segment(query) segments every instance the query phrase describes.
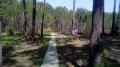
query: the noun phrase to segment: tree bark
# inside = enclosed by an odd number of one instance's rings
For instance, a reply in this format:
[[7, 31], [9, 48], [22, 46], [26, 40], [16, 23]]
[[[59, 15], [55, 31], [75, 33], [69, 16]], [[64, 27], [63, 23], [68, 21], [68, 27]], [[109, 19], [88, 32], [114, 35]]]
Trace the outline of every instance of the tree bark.
[[72, 29], [74, 27], [75, 19], [75, 6], [76, 0], [73, 0], [73, 7], [72, 18]]
[[45, 15], [45, 4], [46, 0], [44, 0], [44, 8], [43, 12], [44, 10], [42, 18], [41, 30], [41, 38], [43, 38], [43, 28]]
[[27, 1], [23, 0], [23, 10], [24, 22], [24, 27], [23, 31], [25, 38], [27, 35], [27, 28], [26, 30], [27, 23], [27, 19], [26, 12], [27, 14], [26, 9], [26, 2]]
[[2, 18], [2, 14], [0, 12], [0, 67], [2, 67], [2, 46], [1, 39], [2, 41], [1, 36], [2, 35], [1, 32], [2, 34], [1, 30]]
[[117, 17], [117, 21], [115, 26], [115, 30], [117, 36], [118, 34], [119, 28], [118, 28], [120, 20], [120, 0], [119, 2], [118, 13]]
[[2, 46], [1, 39], [2, 41], [1, 37], [2, 33], [1, 35], [2, 32], [1, 29], [2, 17], [0, 15], [0, 67], [2, 67]]
[[102, 0], [102, 4], [103, 12], [103, 16], [102, 23], [103, 21], [102, 26], [102, 34], [104, 35], [105, 34], [104, 29], [104, 0]]
[[113, 35], [114, 37], [115, 33], [115, 14], [116, 10], [115, 12], [116, 8], [116, 0], [114, 0], [114, 4], [113, 13], [113, 17], [112, 24], [111, 35]]
[[76, 0], [73, 0], [73, 9], [72, 20], [72, 27], [74, 27], [75, 19], [75, 6]]
[[97, 45], [100, 40], [100, 35], [102, 31], [102, 1], [100, 0], [93, 0], [93, 6], [92, 19], [92, 27], [91, 32], [90, 45], [89, 59], [89, 67], [95, 67], [96, 63], [97, 64], [99, 65], [100, 61], [100, 55], [99, 50], [100, 48], [99, 47], [101, 46]]
[[118, 13], [117, 18], [117, 22], [120, 22], [119, 18], [120, 20], [120, 3], [119, 1]]
[[76, 35], [73, 35], [73, 34], [72, 30], [73, 32], [73, 28], [76, 28], [77, 31], [77, 26], [75, 26], [75, 10], [76, 0], [73, 0], [73, 6], [72, 19], [72, 25], [71, 29], [72, 37], [72, 41], [74, 39], [78, 39], [77, 36], [78, 33], [76, 31]]
[[33, 11], [31, 12], [33, 12], [32, 16], [33, 14], [32, 19], [32, 30], [31, 28], [32, 32], [31, 35], [32, 33], [32, 42], [36, 41], [35, 40], [35, 25], [36, 13], [36, 0], [33, 0]]

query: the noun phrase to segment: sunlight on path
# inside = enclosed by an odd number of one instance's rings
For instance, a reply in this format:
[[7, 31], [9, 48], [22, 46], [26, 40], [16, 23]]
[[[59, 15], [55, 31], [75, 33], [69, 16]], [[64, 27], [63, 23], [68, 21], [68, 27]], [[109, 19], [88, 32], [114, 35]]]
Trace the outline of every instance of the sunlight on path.
[[51, 40], [47, 51], [45, 57], [43, 61], [43, 63], [41, 67], [59, 67], [58, 64], [58, 58], [57, 53], [55, 40], [55, 36], [54, 35], [56, 34], [52, 33], [51, 32], [52, 37], [51, 35]]

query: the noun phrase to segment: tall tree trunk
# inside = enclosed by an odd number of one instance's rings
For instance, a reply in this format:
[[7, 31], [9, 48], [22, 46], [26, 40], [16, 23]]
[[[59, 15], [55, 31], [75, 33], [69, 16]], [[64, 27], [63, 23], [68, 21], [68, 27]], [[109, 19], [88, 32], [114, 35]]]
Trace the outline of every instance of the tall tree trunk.
[[41, 29], [41, 38], [43, 38], [43, 27], [45, 15], [45, 4], [46, 0], [44, 0], [44, 10], [42, 11], [44, 11], [42, 16], [42, 20]]
[[2, 46], [1, 39], [2, 41], [1, 37], [2, 33], [1, 35], [1, 22], [2, 24], [1, 20], [2, 18], [0, 16], [0, 67], [2, 67]]
[[23, 10], [24, 22], [24, 29], [23, 30], [25, 38], [27, 36], [27, 32], [26, 25], [27, 27], [27, 22], [26, 9], [26, 4], [25, 0], [23, 0]]
[[104, 0], [102, 0], [102, 4], [103, 12], [103, 16], [102, 23], [103, 21], [102, 26], [102, 34], [104, 35], [105, 34], [104, 29]]
[[115, 26], [116, 26], [116, 35], [118, 35], [118, 31], [119, 31], [118, 25], [120, 21], [120, 2], [119, 0], [119, 5], [117, 18], [117, 22]]
[[102, 31], [102, 1], [100, 0], [93, 0], [93, 6], [92, 19], [92, 27], [91, 32], [90, 45], [89, 59], [89, 67], [94, 67], [96, 63], [97, 64], [99, 65], [100, 64], [100, 60], [99, 49], [99, 45], [97, 45], [100, 40], [100, 34]]
[[[0, 13], [0, 67], [2, 67], [2, 43], [1, 43], [1, 40], [2, 40], [1, 37], [2, 34], [1, 34], [2, 32], [1, 32], [1, 24], [2, 24], [2, 21], [3, 19], [2, 19], [2, 13]], [[0, 10], [2, 12], [1, 10]], [[1, 9], [1, 8], [0, 8]]]
[[76, 0], [73, 0], [73, 7], [72, 18], [72, 29], [74, 27], [75, 21], [75, 6]]
[[115, 14], [116, 10], [115, 12], [116, 8], [116, 0], [114, 0], [114, 4], [113, 13], [113, 17], [112, 24], [111, 35], [113, 35], [114, 37], [115, 33]]
[[[0, 67], [2, 67], [2, 46], [1, 39], [2, 41], [1, 36], [2, 35], [1, 32], [2, 34], [1, 30], [2, 18], [2, 16], [0, 16]], [[0, 15], [1, 15], [1, 14], [0, 13]]]
[[32, 16], [33, 14], [32, 19], [32, 32], [31, 30], [32, 34], [31, 32], [32, 39], [32, 42], [36, 41], [35, 40], [35, 25], [36, 13], [36, 0], [33, 0], [33, 12]]
[[120, 0], [119, 2], [118, 13], [117, 18], [117, 22], [120, 22], [119, 18], [120, 20]]

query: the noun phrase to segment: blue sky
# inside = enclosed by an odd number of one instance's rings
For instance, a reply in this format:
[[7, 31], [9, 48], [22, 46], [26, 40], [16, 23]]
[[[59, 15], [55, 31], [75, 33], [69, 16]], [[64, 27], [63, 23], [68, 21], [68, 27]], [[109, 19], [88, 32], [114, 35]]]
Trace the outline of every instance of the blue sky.
[[[46, 2], [47, 2], [53, 6], [53, 8], [56, 8], [58, 6], [64, 6], [70, 10], [72, 9], [73, 2], [72, 4], [73, 0], [46, 0]], [[94, 0], [76, 0], [76, 9], [79, 8], [81, 8], [82, 7], [87, 9], [88, 10], [92, 11], [92, 7], [93, 3], [92, 1]], [[105, 0], [105, 12], [112, 12], [113, 10], [114, 0]], [[119, 0], [117, 0], [116, 9], [117, 13], [118, 12]], [[42, 2], [45, 0], [39, 0], [38, 1]]]

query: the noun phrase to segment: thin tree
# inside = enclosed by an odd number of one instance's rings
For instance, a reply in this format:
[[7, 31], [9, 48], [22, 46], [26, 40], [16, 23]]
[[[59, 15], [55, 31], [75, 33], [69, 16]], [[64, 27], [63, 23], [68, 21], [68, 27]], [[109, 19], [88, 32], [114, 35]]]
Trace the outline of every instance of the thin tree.
[[43, 38], [43, 27], [45, 16], [45, 6], [46, 0], [44, 0], [44, 6], [42, 18], [41, 30], [41, 38]]
[[102, 0], [102, 4], [103, 12], [103, 16], [102, 23], [103, 21], [102, 26], [102, 34], [104, 35], [105, 34], [104, 29], [104, 0]]
[[118, 25], [120, 21], [120, 0], [119, 2], [118, 13], [117, 18], [117, 22], [115, 26], [115, 32], [117, 36], [118, 34], [118, 29], [119, 31]]
[[102, 1], [100, 0], [93, 0], [93, 6], [92, 19], [92, 26], [91, 33], [90, 42], [90, 46], [89, 59], [89, 67], [94, 67], [96, 63], [97, 64], [99, 65], [100, 61], [99, 48], [98, 42], [100, 41], [100, 35], [102, 31]]
[[117, 18], [117, 22], [119, 22], [120, 14], [120, 0], [119, 2], [118, 13]]
[[114, 3], [113, 14], [112, 24], [111, 35], [115, 35], [115, 14], [116, 10], [115, 12], [116, 8], [116, 0], [114, 0]]
[[26, 25], [27, 27], [27, 22], [26, 9], [26, 2], [27, 1], [23, 0], [23, 10], [24, 22], [24, 29], [23, 30], [25, 38], [27, 34]]
[[[0, 13], [0, 67], [2, 67], [2, 46], [1, 39], [2, 41], [1, 37], [2, 33], [1, 35], [1, 30], [2, 18], [2, 13]], [[2, 12], [2, 9], [0, 7], [0, 12]]]
[[74, 27], [75, 19], [75, 6], [76, 0], [73, 0], [73, 7], [72, 18], [72, 29]]
[[2, 20], [1, 22], [2, 18], [0, 15], [0, 67], [2, 67], [2, 46], [1, 39], [2, 41], [1, 37], [2, 33], [1, 35], [1, 26]]
[[[77, 29], [75, 29], [76, 28], [75, 23], [75, 10], [76, 0], [73, 0], [73, 6], [72, 19], [72, 28], [71, 26], [72, 32], [72, 38], [74, 39], [78, 39], [77, 36], [78, 33], [76, 32], [78, 32]], [[74, 30], [72, 29], [74, 28]], [[75, 30], [76, 30], [76, 31], [75, 32]], [[74, 32], [74, 35], [73, 33]]]
[[32, 42], [36, 41], [35, 40], [35, 25], [36, 13], [36, 0], [33, 0], [33, 5], [32, 18], [32, 30], [31, 28], [32, 32], [31, 30], [32, 34], [31, 32], [32, 39]]

